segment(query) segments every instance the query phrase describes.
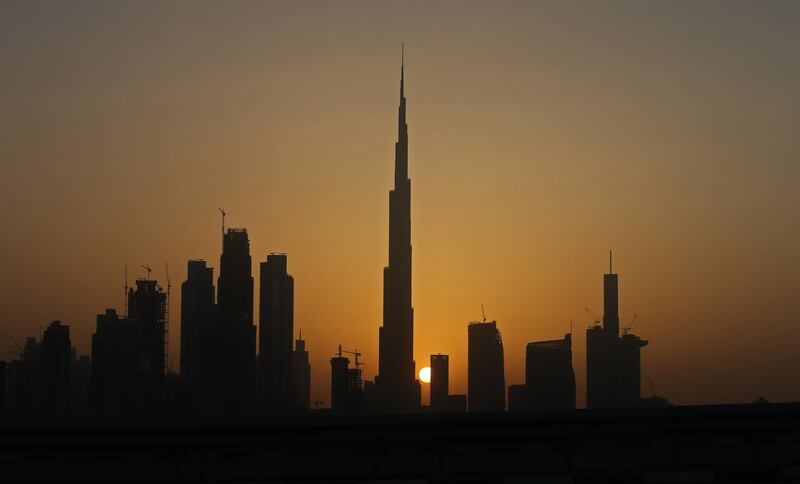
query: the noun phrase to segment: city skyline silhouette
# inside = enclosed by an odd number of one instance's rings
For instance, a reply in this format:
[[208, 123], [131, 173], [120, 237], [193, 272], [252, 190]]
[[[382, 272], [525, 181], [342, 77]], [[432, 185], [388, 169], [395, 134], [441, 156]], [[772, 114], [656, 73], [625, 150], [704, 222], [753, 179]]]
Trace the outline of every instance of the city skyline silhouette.
[[[645, 379], [651, 377], [659, 394], [681, 404], [797, 400], [797, 372], [790, 343], [796, 336], [792, 278], [797, 272], [797, 194], [788, 183], [798, 169], [784, 161], [797, 153], [777, 114], [791, 111], [794, 100], [769, 112], [748, 109], [761, 104], [740, 99], [743, 83], [709, 96], [720, 81], [681, 49], [666, 57], [712, 101], [704, 106], [680, 87], [664, 92], [694, 106], [684, 115], [663, 103], [639, 110], [624, 102], [626, 79], [611, 76], [605, 89], [590, 97], [590, 82], [558, 86], [557, 80], [581, 78], [580, 64], [567, 63], [565, 78], [560, 76], [556, 56], [547, 56], [536, 84], [534, 60], [519, 74], [502, 57], [489, 64], [501, 83], [470, 64], [504, 51], [502, 42], [471, 51], [405, 35], [410, 105], [410, 172], [413, 179], [414, 355], [418, 371], [433, 353], [449, 354], [451, 394], [467, 394], [467, 322], [477, 320], [481, 303], [500, 327], [506, 347], [506, 385], [524, 382], [524, 344], [559, 338], [573, 328], [573, 356], [579, 407], [585, 406], [585, 331], [592, 321], [583, 308], [600, 314], [605, 251], [613, 247], [620, 275], [620, 329], [638, 315], [632, 330], [651, 342], [643, 352], [643, 394], [651, 393]], [[372, 380], [379, 367], [377, 328], [381, 325], [381, 267], [385, 267], [388, 229], [385, 191], [390, 190], [398, 39], [360, 51], [349, 42], [302, 61], [331, 76], [331, 87], [305, 80], [292, 91], [288, 71], [247, 70], [259, 61], [250, 39], [236, 39], [249, 48], [223, 81], [207, 73], [188, 88], [157, 69], [121, 89], [146, 102], [137, 109], [124, 102], [125, 97], [102, 89], [93, 99], [75, 98], [81, 78], [62, 75], [63, 87], [36, 105], [54, 121], [39, 123], [29, 114], [7, 128], [5, 199], [12, 229], [4, 233], [8, 277], [0, 306], [4, 352], [56, 320], [68, 325], [79, 354], [89, 355], [96, 314], [123, 306], [124, 266], [128, 264], [132, 287], [142, 264], [155, 267], [152, 277], [165, 287], [164, 260], [172, 267], [169, 367], [180, 368], [180, 290], [187, 259], [204, 258], [219, 276], [218, 206], [228, 211], [228, 225], [249, 229], [253, 264], [275, 251], [286, 251], [297, 284], [294, 340], [300, 327], [312, 360], [312, 399], [329, 396], [328, 363], [338, 344], [364, 352], [365, 376]], [[797, 70], [767, 59], [759, 76], [749, 59], [728, 67], [742, 79], [782, 92]], [[31, 113], [10, 96], [22, 93], [24, 80], [37, 78], [30, 92], [48, 86], [42, 52], [31, 51], [6, 93], [12, 114]], [[110, 88], [119, 74], [74, 53], [87, 41], [69, 28], [64, 53], [93, 67], [89, 85]], [[653, 99], [662, 84], [635, 68], [635, 100]], [[194, 123], [202, 98], [216, 87], [227, 94], [213, 99], [220, 116], [204, 116], [210, 127]], [[728, 112], [732, 121], [712, 127], [682, 128], [684, 121]], [[183, 93], [166, 107], [163, 130], [145, 127], [159, 116], [155, 102], [167, 93]], [[199, 46], [176, 42], [153, 62], [162, 66]], [[746, 150], [734, 121], [742, 122], [764, 141]], [[661, 49], [639, 52], [623, 49], [617, 62], [643, 61]], [[784, 44], [778, 35], [755, 41], [753, 49], [771, 52]], [[586, 121], [576, 100], [612, 116]], [[292, 130], [282, 139], [282, 123], [307, 125], [307, 140]], [[728, 41], [739, 21], [732, 17], [715, 32]], [[568, 44], [567, 53], [590, 53], [586, 37]], [[160, 28], [144, 13], [136, 36]], [[6, 18], [31, 21], [35, 14], [14, 8]], [[264, 123], [261, 112], [272, 106], [284, 117]], [[104, 128], [101, 121], [117, 104], [123, 105]], [[614, 37], [604, 32], [602, 45], [618, 46]], [[756, 146], [777, 160], [762, 163]], [[615, 64], [590, 66], [606, 75]], [[101, 59], [131, 46], [116, 44]], [[505, 52], [513, 61], [526, 58], [514, 50]], [[38, 146], [33, 131], [51, 141]], [[361, 76], [337, 72], [342, 64]], [[648, 121], [639, 132], [631, 128], [643, 119]], [[101, 32], [88, 32], [88, 39], [104, 38]], [[548, 14], [562, 20], [570, 17], [559, 11]], [[16, 26], [5, 31], [24, 37]], [[515, 36], [526, 32], [513, 23]], [[292, 102], [277, 102], [283, 92]]]

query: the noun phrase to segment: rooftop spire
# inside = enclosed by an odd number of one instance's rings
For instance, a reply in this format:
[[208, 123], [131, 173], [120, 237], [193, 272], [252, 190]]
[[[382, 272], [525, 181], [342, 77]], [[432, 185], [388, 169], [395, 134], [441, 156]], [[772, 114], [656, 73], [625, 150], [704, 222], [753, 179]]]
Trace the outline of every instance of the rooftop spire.
[[401, 43], [401, 77], [400, 94], [401, 100], [404, 96], [404, 43]]

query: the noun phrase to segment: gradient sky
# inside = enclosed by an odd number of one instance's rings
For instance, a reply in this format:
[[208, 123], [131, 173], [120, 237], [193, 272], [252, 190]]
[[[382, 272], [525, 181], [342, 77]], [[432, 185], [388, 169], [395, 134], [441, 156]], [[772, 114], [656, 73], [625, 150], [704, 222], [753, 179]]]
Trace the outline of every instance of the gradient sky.
[[206, 258], [218, 273], [221, 240], [218, 207], [226, 208], [228, 225], [249, 228], [254, 267], [272, 251], [287, 251], [296, 286], [295, 328], [302, 328], [312, 359], [312, 396], [329, 402], [329, 360], [339, 343], [363, 351], [367, 377], [375, 374], [382, 301], [382, 267], [387, 263], [388, 209], [396, 134], [400, 43], [405, 41], [412, 204], [413, 292], [417, 368], [427, 365], [429, 353], [450, 353], [452, 393], [466, 393], [467, 321], [481, 319], [481, 303], [500, 326], [505, 345], [507, 384], [524, 382], [524, 343], [562, 337], [574, 322], [574, 358], [580, 407], [585, 399], [585, 331], [590, 320], [583, 307], [602, 314], [602, 277], [611, 247], [620, 279], [621, 327], [639, 313], [632, 330], [651, 343], [643, 351], [643, 392], [649, 397], [648, 376], [659, 394], [679, 403], [749, 402], [761, 396], [777, 401], [800, 399], [800, 297], [800, 135], [800, 2], [465, 2], [69, 2], [7, 1], [0, 3], [0, 191], [0, 269], [0, 350], [6, 351], [56, 318], [70, 325], [74, 346], [88, 354], [95, 315], [108, 307], [123, 308], [124, 265], [134, 278], [144, 276], [141, 264], [154, 266], [153, 276], [163, 282], [165, 260], [172, 275], [170, 362], [178, 370], [180, 317], [179, 290], [189, 258]]

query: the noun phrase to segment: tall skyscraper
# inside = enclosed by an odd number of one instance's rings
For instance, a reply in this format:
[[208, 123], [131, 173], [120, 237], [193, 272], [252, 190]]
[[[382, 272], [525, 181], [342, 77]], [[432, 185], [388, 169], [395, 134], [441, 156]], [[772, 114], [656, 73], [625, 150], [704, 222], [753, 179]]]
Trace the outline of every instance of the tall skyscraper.
[[295, 343], [295, 348], [292, 354], [293, 366], [292, 371], [294, 400], [301, 409], [308, 409], [310, 405], [311, 371], [311, 366], [309, 360], [309, 354], [305, 346], [305, 342], [302, 338], [302, 333]]
[[293, 321], [294, 299], [294, 279], [287, 271], [287, 254], [269, 254], [266, 262], [260, 263], [259, 373], [260, 386], [260, 396], [267, 410], [273, 412], [285, 412], [295, 408], [293, 385]]
[[408, 131], [406, 121], [406, 100], [404, 94], [404, 63], [401, 59], [400, 101], [398, 116], [398, 140], [395, 146], [395, 158], [394, 189], [389, 192], [389, 264], [384, 269], [384, 289], [383, 324], [379, 330], [379, 364], [376, 386], [379, 410], [390, 413], [415, 411], [420, 405], [420, 383], [416, 378], [415, 363], [413, 357], [413, 315], [411, 286], [412, 264], [411, 229], [411, 184], [408, 174]]
[[58, 417], [63, 417], [69, 415], [71, 406], [70, 391], [71, 383], [70, 379], [71, 369], [71, 348], [69, 327], [58, 321], [53, 321], [44, 332], [41, 345], [42, 365], [42, 386], [43, 406], [46, 415]]
[[618, 275], [613, 272], [611, 256], [609, 252], [609, 273], [604, 274], [604, 305], [603, 326], [597, 324], [587, 329], [587, 408], [612, 408], [637, 406], [640, 402], [640, 349], [648, 343], [625, 329], [621, 338], [619, 332], [618, 293]]
[[495, 321], [487, 322], [471, 322], [468, 327], [468, 412], [501, 412], [505, 410], [505, 398], [504, 357], [502, 338]]
[[220, 326], [215, 314], [215, 300], [213, 276], [213, 269], [206, 266], [205, 260], [189, 260], [187, 266], [187, 279], [181, 285], [181, 379], [191, 392], [191, 397], [187, 403], [196, 411], [201, 411], [213, 397], [214, 389], [219, 385], [220, 379], [217, 370], [217, 357], [219, 350], [218, 330]]
[[255, 371], [256, 329], [253, 323], [253, 282], [249, 241], [247, 230], [230, 228], [223, 234], [223, 248], [220, 264], [220, 275], [218, 279], [218, 315], [220, 319], [219, 349], [217, 362], [222, 373], [222, 382], [218, 390], [220, 401], [219, 410], [229, 415], [253, 410], [255, 391]]
[[525, 401], [529, 410], [564, 410], [575, 409], [576, 401], [575, 377], [572, 364], [571, 334], [566, 334], [563, 340], [556, 340], [528, 343], [526, 349], [526, 367]]
[[431, 354], [430, 359], [431, 376], [430, 379], [430, 407], [433, 412], [446, 412], [448, 409], [449, 383], [449, 356], [442, 354]]

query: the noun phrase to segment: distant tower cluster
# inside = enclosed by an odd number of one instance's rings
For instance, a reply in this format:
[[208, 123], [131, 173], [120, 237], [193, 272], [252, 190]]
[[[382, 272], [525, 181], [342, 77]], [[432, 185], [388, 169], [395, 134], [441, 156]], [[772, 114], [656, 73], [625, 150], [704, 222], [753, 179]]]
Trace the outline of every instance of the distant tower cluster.
[[[96, 328], [91, 341], [91, 357], [78, 357], [71, 345], [69, 327], [54, 320], [39, 340], [28, 338], [24, 347], [16, 343], [15, 360], [0, 363], [0, 415], [122, 417], [292, 415], [306, 412], [323, 402], [311, 400], [311, 363], [302, 333], [294, 340], [295, 279], [288, 271], [288, 255], [271, 252], [259, 266], [259, 297], [258, 332], [254, 320], [254, 280], [249, 236], [246, 228], [225, 228], [225, 211], [220, 208], [222, 245], [218, 278], [214, 285], [214, 269], [201, 259], [188, 260], [186, 278], [181, 287], [180, 377], [167, 371], [170, 282], [167, 272], [167, 292], [149, 274], [128, 287], [126, 268], [124, 315], [111, 308], [96, 316]], [[374, 382], [364, 378], [361, 352], [341, 349], [330, 359], [331, 378], [330, 411], [336, 414], [368, 413], [412, 413], [423, 411], [414, 358], [414, 311], [412, 302], [411, 190], [404, 84], [404, 60], [401, 53], [400, 89], [393, 186], [389, 192], [388, 264], [383, 268], [383, 312], [378, 337], [378, 367]], [[572, 362], [572, 331], [560, 339], [529, 342], [525, 349], [525, 383], [506, 387], [503, 339], [497, 321], [488, 321], [468, 323], [467, 395], [450, 395], [450, 357], [444, 353], [430, 356], [430, 412], [492, 412], [515, 411], [568, 411], [576, 408], [576, 385]], [[609, 272], [603, 276], [604, 316], [587, 330], [587, 405], [588, 409], [641, 406], [641, 349], [648, 344], [625, 327], [620, 335], [618, 274], [614, 273], [609, 252]], [[652, 404], [662, 404], [663, 399], [652, 398]]]

